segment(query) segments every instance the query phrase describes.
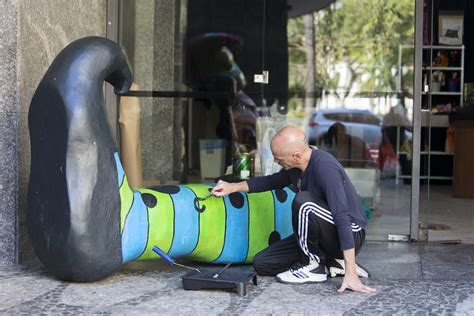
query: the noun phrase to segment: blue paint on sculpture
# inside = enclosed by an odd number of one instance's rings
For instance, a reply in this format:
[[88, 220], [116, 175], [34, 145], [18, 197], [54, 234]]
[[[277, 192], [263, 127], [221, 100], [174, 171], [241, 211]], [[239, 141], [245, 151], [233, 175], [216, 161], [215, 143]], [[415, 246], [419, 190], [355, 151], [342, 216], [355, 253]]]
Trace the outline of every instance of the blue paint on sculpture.
[[294, 192], [287, 188], [282, 189], [284, 190], [279, 190], [273, 191], [274, 198], [275, 204], [275, 221], [276, 231], [281, 232], [282, 239], [293, 233], [293, 229], [291, 225], [292, 217], [291, 211], [291, 205], [293, 201], [294, 196]]
[[122, 248], [123, 262], [131, 261], [140, 256], [146, 248], [148, 237], [148, 231], [149, 227], [147, 206], [143, 203], [140, 192], [134, 192], [133, 199], [133, 203], [130, 211], [128, 214], [122, 235]]
[[115, 153], [114, 155], [114, 159], [116, 163], [117, 172], [118, 176], [117, 179], [118, 183], [118, 187], [122, 187], [122, 183], [125, 178], [125, 173], [121, 163], [120, 160], [118, 153]]
[[194, 200], [196, 196], [192, 190], [186, 187], [182, 187], [178, 193], [171, 195], [174, 209], [179, 211], [175, 211], [175, 229], [174, 235], [179, 237], [173, 239], [173, 242], [170, 250], [168, 254], [172, 257], [179, 257], [184, 256], [192, 252], [198, 242], [199, 234], [199, 213], [192, 207], [191, 207], [189, 202]]
[[227, 211], [226, 224], [226, 232], [224, 247], [221, 256], [216, 261], [216, 263], [239, 262], [244, 262], [247, 256], [248, 246], [249, 212], [247, 198], [246, 200], [243, 193], [235, 193], [241, 195], [244, 202], [242, 207], [238, 208], [233, 205], [232, 204], [228, 195], [224, 199]]

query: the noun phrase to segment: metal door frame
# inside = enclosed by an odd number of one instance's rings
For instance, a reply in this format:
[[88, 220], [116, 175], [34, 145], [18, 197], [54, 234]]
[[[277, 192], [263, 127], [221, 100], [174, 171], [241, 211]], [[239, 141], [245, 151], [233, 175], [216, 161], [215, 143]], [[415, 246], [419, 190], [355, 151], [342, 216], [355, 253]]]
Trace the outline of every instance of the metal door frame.
[[420, 200], [420, 167], [421, 135], [421, 114], [422, 92], [422, 68], [423, 22], [423, 0], [415, 0], [415, 54], [414, 83], [413, 82], [414, 90], [413, 128], [413, 151], [412, 170], [411, 193], [410, 229], [410, 241], [419, 241], [419, 222]]

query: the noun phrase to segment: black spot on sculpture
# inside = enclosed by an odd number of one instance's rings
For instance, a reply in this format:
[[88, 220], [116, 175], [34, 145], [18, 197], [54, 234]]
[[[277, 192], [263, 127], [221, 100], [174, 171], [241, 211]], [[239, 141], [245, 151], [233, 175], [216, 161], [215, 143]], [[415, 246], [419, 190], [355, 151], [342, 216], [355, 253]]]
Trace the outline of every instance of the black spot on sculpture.
[[132, 82], [132, 75], [120, 47], [112, 41], [98, 37], [87, 37], [71, 43], [57, 56], [39, 84], [31, 102], [28, 119], [31, 143], [31, 169], [28, 192], [27, 221], [29, 235], [37, 256], [51, 273], [60, 279], [80, 281], [96, 280], [110, 275], [122, 265], [120, 233], [120, 199], [117, 187], [117, 172], [114, 159], [115, 144], [108, 128], [104, 110], [103, 81], [107, 81], [114, 86], [116, 93], [127, 92]]
[[287, 192], [285, 190], [279, 189], [277, 190], [275, 190], [276, 196], [279, 202], [283, 203], [287, 200], [288, 196]]
[[169, 194], [175, 194], [179, 192], [180, 192], [180, 188], [178, 186], [172, 185], [161, 185], [157, 186], [153, 186], [148, 189], [150, 189], [159, 192]]
[[236, 193], [232, 193], [229, 195], [229, 199], [232, 205], [233, 206], [238, 209], [242, 208], [244, 205], [244, 199], [241, 193], [235, 192]]
[[149, 208], [153, 208], [156, 206], [157, 202], [157, 198], [151, 194], [147, 193], [142, 193], [141, 195], [142, 199], [147, 207]]

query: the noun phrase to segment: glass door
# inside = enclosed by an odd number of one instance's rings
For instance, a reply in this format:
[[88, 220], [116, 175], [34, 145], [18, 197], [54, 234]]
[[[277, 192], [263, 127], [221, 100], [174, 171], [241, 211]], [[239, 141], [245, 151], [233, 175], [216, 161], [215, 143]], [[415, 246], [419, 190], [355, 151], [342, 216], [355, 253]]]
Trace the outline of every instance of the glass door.
[[369, 240], [407, 240], [410, 232], [413, 102], [414, 44], [414, 5], [412, 0], [368, 1], [343, 0], [339, 1], [287, 1], [286, 10], [283, 1], [266, 1], [264, 70], [268, 71], [269, 83], [263, 85], [265, 104], [269, 107], [270, 118], [262, 119], [257, 139], [262, 145], [260, 160], [262, 173], [272, 172], [276, 167], [268, 154], [268, 138], [283, 125], [294, 125], [306, 132], [310, 144], [333, 154], [346, 169], [364, 204], [369, 220], [367, 235]]
[[469, 139], [473, 136], [474, 126], [469, 118], [464, 114], [471, 103], [470, 90], [473, 74], [469, 71], [472, 63], [467, 56], [473, 53], [468, 48], [471, 43], [468, 21], [474, 14], [474, 10], [468, 1], [424, 0], [423, 27], [423, 89], [421, 119], [421, 127], [420, 224], [423, 239], [430, 241], [448, 243], [473, 242], [473, 229], [472, 200], [474, 196], [474, 184], [471, 179], [474, 171], [471, 167], [473, 156], [469, 154]]

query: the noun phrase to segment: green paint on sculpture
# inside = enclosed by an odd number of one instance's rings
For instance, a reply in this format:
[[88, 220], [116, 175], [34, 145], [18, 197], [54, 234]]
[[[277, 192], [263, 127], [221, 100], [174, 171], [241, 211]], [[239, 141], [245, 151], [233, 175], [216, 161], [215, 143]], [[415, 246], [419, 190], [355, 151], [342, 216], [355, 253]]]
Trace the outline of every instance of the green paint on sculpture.
[[[123, 200], [121, 213], [122, 223], [121, 229], [122, 239], [128, 241], [122, 243], [125, 261], [160, 259], [151, 249], [156, 245], [172, 257], [181, 257], [202, 262], [219, 262], [251, 263], [257, 253], [268, 246], [269, 236], [276, 230], [275, 219], [275, 212], [291, 212], [287, 205], [283, 210], [282, 204], [275, 199], [271, 191], [267, 192], [240, 195], [237, 202], [228, 197], [224, 198], [212, 197], [198, 203], [200, 207], [205, 206], [205, 211], [201, 213], [196, 210], [193, 198], [207, 196], [212, 186], [203, 184], [171, 185], [158, 186], [146, 189], [131, 190], [128, 186], [125, 174], [124, 179], [120, 188], [120, 195]], [[154, 203], [144, 201], [146, 194]], [[293, 199], [294, 193], [289, 189], [289, 198]], [[133, 216], [142, 220], [133, 220]], [[136, 196], [131, 203], [131, 196]], [[131, 227], [134, 224], [141, 227]], [[145, 222], [147, 226], [140, 226]], [[241, 232], [232, 234], [228, 232]]]

